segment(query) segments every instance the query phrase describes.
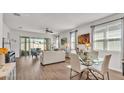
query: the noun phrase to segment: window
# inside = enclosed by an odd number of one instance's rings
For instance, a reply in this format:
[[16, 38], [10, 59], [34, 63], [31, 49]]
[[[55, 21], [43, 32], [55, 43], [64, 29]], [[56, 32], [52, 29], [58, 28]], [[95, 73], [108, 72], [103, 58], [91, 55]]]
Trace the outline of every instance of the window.
[[104, 47], [105, 35], [106, 28], [103, 26], [104, 27], [99, 27], [95, 29], [94, 34], [94, 49], [100, 50], [104, 50]]
[[95, 27], [93, 34], [93, 49], [96, 50], [101, 50], [116, 51], [121, 51], [121, 37], [122, 25], [121, 20], [117, 20], [119, 21], [116, 21], [102, 25], [98, 26]]
[[70, 41], [71, 45], [70, 43], [71, 47], [71, 50], [75, 50], [76, 46], [76, 31], [72, 32], [70, 32], [70, 36], [71, 42]]

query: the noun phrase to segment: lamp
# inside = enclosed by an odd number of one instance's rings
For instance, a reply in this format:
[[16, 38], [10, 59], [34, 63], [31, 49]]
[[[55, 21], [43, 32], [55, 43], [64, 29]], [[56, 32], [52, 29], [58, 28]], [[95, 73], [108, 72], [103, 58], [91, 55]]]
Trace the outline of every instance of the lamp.
[[87, 51], [90, 46], [90, 43], [85, 43], [85, 47], [87, 48]]
[[66, 44], [64, 45], [66, 54], [70, 51], [68, 50], [69, 48], [69, 44], [68, 43], [64, 43]]

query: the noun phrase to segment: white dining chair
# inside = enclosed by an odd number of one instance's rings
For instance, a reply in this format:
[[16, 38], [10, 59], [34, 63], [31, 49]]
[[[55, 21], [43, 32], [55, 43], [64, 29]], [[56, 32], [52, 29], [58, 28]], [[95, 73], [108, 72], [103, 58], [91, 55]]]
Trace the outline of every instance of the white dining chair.
[[93, 71], [96, 72], [102, 76], [101, 80], [102, 78], [103, 80], [106, 73], [108, 80], [110, 79], [109, 76], [109, 66], [111, 55], [105, 55], [104, 60], [101, 66], [102, 67], [96, 68], [92, 68]]
[[[80, 78], [81, 80], [81, 77], [84, 71], [87, 67], [83, 65], [82, 66], [79, 58], [77, 54], [71, 53], [70, 56], [70, 79], [71, 79], [76, 76], [80, 74], [79, 80]], [[72, 76], [72, 71], [76, 72], [77, 74]]]
[[99, 52], [94, 50], [93, 49], [90, 53], [91, 59], [94, 59], [92, 60], [97, 59], [98, 59]]

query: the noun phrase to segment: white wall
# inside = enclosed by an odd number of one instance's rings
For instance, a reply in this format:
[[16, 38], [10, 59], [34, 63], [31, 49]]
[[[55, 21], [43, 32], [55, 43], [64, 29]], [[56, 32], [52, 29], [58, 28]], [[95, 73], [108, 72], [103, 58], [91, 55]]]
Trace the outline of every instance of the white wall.
[[10, 33], [10, 29], [4, 22], [3, 24], [3, 36], [4, 38], [8, 38], [8, 33]]
[[0, 13], [0, 47], [2, 47], [2, 40], [3, 36], [5, 38], [7, 38], [8, 34], [9, 31], [10, 33], [10, 30], [8, 26], [4, 23], [3, 19], [3, 15], [4, 14]]
[[[84, 34], [91, 33], [91, 31], [90, 24], [86, 24], [88, 25], [84, 25], [82, 26], [77, 28], [78, 30], [77, 36], [82, 35], [80, 34]], [[76, 46], [80, 49], [85, 48], [85, 46], [81, 44], [79, 44]], [[91, 34], [90, 35], [90, 40], [91, 38]]]
[[[124, 15], [124, 14], [114, 14], [114, 15], [101, 19], [95, 21], [87, 24], [81, 25], [73, 29], [73, 30], [67, 31], [62, 32], [64, 33], [60, 33], [60, 41], [61, 39], [61, 38], [66, 37], [68, 38], [68, 43], [70, 43], [70, 33], [68, 33], [75, 30], [74, 29], [76, 30], [77, 28], [78, 32], [78, 35], [89, 33], [91, 33], [91, 29], [90, 26], [93, 25], [101, 23], [112, 20], [123, 17]], [[105, 53], [109, 54], [112, 54], [112, 56], [110, 64], [110, 68], [121, 72], [122, 70], [122, 65], [120, 61], [121, 59], [121, 53], [117, 52], [109, 51], [100, 51], [99, 56], [102, 57], [103, 57], [103, 55], [107, 54]], [[76, 45], [81, 49], [83, 49], [85, 47], [82, 45]]]
[[70, 35], [69, 31], [64, 31], [66, 32], [61, 32], [59, 35], [59, 42], [60, 48], [65, 48], [65, 46], [61, 46], [61, 39], [63, 38], [67, 38], [67, 42], [69, 45], [70, 41]]
[[105, 54], [112, 54], [109, 67], [112, 69], [122, 72], [122, 68], [121, 59], [121, 53], [120, 52], [112, 51], [100, 51], [99, 53], [99, 57], [102, 58], [103, 58]]
[[[9, 40], [10, 35], [9, 37], [10, 31], [10, 29], [4, 22], [3, 20], [3, 37], [7, 40]], [[9, 49], [10, 51], [10, 44], [4, 44], [4, 47]]]
[[0, 49], [2, 47], [2, 43], [3, 31], [3, 15], [4, 14], [0, 13]]
[[11, 45], [12, 50], [14, 50], [16, 54], [16, 57], [19, 57], [20, 53], [20, 36], [34, 37], [43, 38], [51, 38], [51, 44], [53, 41], [53, 36], [49, 34], [43, 34], [31, 32], [23, 31], [15, 30], [11, 30], [10, 33], [10, 38], [14, 40], [16, 40], [16, 42], [13, 42], [11, 43], [12, 47]]

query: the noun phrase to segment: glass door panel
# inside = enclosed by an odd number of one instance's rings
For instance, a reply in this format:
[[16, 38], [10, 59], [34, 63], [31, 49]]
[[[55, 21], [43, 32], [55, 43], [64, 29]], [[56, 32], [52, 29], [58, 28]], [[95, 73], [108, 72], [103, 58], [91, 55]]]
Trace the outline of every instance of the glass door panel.
[[51, 48], [51, 39], [47, 38], [32, 38], [26, 37], [22, 37], [20, 38], [21, 42], [21, 53], [20, 51], [21, 56], [26, 56], [30, 55], [32, 49], [36, 49], [45, 50], [50, 50]]
[[20, 50], [21, 48], [20, 55], [23, 56], [28, 56], [30, 51], [30, 47], [29, 42], [30, 44], [30, 39], [27, 37], [23, 37], [19, 38], [21, 39], [21, 46]]

